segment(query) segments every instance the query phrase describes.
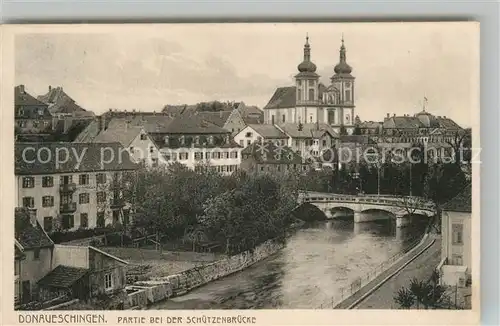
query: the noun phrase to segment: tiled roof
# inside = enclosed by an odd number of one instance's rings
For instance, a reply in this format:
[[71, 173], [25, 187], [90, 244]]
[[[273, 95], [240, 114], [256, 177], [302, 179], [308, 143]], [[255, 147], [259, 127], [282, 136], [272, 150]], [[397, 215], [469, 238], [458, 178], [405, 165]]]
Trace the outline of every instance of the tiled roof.
[[15, 238], [23, 248], [25, 250], [37, 248], [49, 247], [53, 245], [52, 241], [44, 231], [40, 225], [37, 220], [35, 225], [31, 224], [30, 219], [30, 214], [27, 208], [15, 208]]
[[191, 114], [195, 113], [196, 109], [196, 105], [167, 105], [163, 108], [162, 112], [167, 113], [174, 117], [185, 114]]
[[[19, 143], [15, 144], [15, 175], [29, 175], [59, 173], [106, 171], [133, 170], [137, 168], [136, 164], [132, 162], [127, 151], [124, 151], [122, 145], [118, 143], [109, 143], [105, 144], [97, 143]], [[66, 157], [66, 149], [69, 154], [68, 162], [64, 162]], [[57, 151], [59, 151], [60, 159], [56, 160]], [[40, 159], [37, 158], [37, 153], [40, 153]]]
[[281, 87], [277, 89], [264, 109], [287, 108], [291, 107], [295, 107], [296, 103], [296, 89], [295, 85], [290, 87]]
[[47, 287], [64, 288], [68, 288], [72, 286], [75, 282], [79, 280], [87, 274], [89, 270], [84, 268], [68, 267], [70, 266], [59, 265], [38, 281], [38, 285]]
[[284, 139], [288, 138], [287, 135], [280, 130], [275, 126], [270, 124], [248, 124], [250, 125], [246, 125], [251, 128], [265, 139]]
[[208, 112], [198, 112], [197, 115], [202, 118], [202, 119], [222, 128], [228, 119], [232, 112], [232, 111], [227, 110], [229, 111]]
[[276, 164], [302, 164], [302, 157], [291, 149], [289, 147], [283, 146], [278, 147], [272, 142], [264, 142], [263, 144], [259, 143], [253, 143], [248, 146], [242, 150], [242, 159], [245, 159], [246, 156], [251, 156], [255, 161], [259, 163]]
[[218, 126], [206, 121], [202, 117], [195, 115], [190, 116], [181, 116], [176, 118], [170, 123], [166, 129], [166, 133], [173, 134], [227, 134], [228, 131]]
[[123, 147], [127, 148], [134, 139], [140, 134], [144, 127], [139, 126], [135, 126], [131, 125], [125, 121], [117, 119], [113, 119], [105, 130], [101, 131], [91, 142], [98, 143], [108, 143], [119, 142]]
[[93, 120], [95, 121], [90, 122], [84, 130], [77, 136], [73, 142], [77, 143], [81, 143], [92, 142], [97, 135], [99, 134], [100, 130], [100, 125], [99, 121]]
[[286, 134], [293, 138], [318, 138], [322, 136], [324, 132], [328, 132], [333, 137], [338, 137], [338, 135], [328, 124], [322, 123], [317, 124], [315, 123], [310, 123], [302, 124], [302, 130], [299, 130], [299, 124], [291, 123], [287, 123], [278, 125]]
[[48, 93], [38, 96], [38, 101], [39, 100], [49, 105], [49, 111], [52, 113], [66, 113], [78, 115], [93, 115], [93, 113], [87, 111], [81, 107], [66, 93], [64, 91], [62, 87], [55, 87], [49, 89]]
[[15, 87], [15, 105], [18, 106], [43, 106], [47, 107], [48, 106], [44, 103], [40, 101], [25, 91], [24, 86], [25, 85], [20, 85]]
[[385, 120], [383, 124], [384, 129], [385, 128], [407, 129], [413, 129], [420, 128], [424, 127], [424, 126], [420, 120], [416, 117], [406, 116], [395, 116]]
[[246, 125], [255, 124], [263, 124], [264, 122], [264, 116], [262, 115], [258, 117], [248, 116], [246, 117], [242, 117], [243, 120]]
[[440, 127], [446, 129], [451, 129], [462, 130], [462, 127], [461, 127], [456, 123], [452, 120], [448, 118], [442, 117], [436, 117], [437, 121]]

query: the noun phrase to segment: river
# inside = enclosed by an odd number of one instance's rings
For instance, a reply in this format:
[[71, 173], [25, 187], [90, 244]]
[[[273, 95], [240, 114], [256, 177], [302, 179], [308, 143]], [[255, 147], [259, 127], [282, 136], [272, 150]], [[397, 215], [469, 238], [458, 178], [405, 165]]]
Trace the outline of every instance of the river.
[[240, 272], [218, 280], [196, 289], [184, 295], [154, 304], [148, 309], [262, 309], [283, 308], [306, 309], [316, 308], [328, 301], [333, 296], [338, 296], [340, 289], [348, 285], [358, 277], [364, 275], [392, 256], [404, 250], [417, 237], [424, 233], [425, 223], [414, 224], [406, 228], [396, 228], [393, 220], [363, 223], [356, 223], [352, 221], [331, 220], [307, 225], [293, 234], [287, 241], [285, 248], [278, 253]]

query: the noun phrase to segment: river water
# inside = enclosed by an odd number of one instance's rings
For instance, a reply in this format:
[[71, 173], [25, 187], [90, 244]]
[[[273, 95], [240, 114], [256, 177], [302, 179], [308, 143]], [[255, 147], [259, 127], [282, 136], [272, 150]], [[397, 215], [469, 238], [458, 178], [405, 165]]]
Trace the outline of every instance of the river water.
[[424, 232], [426, 220], [403, 229], [395, 227], [395, 222], [390, 220], [364, 223], [355, 223], [351, 221], [334, 220], [306, 225], [291, 236], [287, 241], [285, 248], [278, 253], [240, 272], [210, 283], [194, 290], [185, 295], [155, 304], [148, 309], [266, 309], [279, 308], [312, 309], [328, 302], [333, 296], [337, 297], [342, 288], [347, 286], [358, 277], [365, 275], [390, 257], [402, 251]]

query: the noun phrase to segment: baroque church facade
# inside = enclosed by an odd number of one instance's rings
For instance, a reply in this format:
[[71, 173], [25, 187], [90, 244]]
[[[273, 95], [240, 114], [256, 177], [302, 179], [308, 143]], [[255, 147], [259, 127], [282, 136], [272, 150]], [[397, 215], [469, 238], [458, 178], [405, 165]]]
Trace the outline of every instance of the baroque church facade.
[[341, 42], [339, 63], [334, 68], [334, 73], [330, 80], [330, 85], [326, 86], [319, 81], [320, 76], [316, 72], [317, 66], [311, 61], [311, 47], [307, 36], [304, 48], [304, 58], [297, 68], [299, 72], [295, 77], [295, 86], [281, 87], [277, 89], [264, 109], [264, 122], [268, 124], [314, 124], [329, 124], [335, 132], [340, 133], [344, 131], [348, 134], [353, 134], [355, 119], [354, 111], [355, 79], [351, 74], [352, 68], [348, 65], [343, 37]]

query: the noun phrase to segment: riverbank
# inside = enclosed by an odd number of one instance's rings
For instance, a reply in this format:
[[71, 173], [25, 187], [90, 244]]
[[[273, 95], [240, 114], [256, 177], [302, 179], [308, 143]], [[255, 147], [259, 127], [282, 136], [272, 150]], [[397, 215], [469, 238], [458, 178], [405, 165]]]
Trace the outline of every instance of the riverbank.
[[352, 309], [356, 307], [370, 296], [384, 284], [430, 248], [435, 245], [436, 239], [436, 235], [432, 234], [426, 234], [420, 243], [384, 271], [375, 277], [357, 291], [336, 305], [334, 309]]

